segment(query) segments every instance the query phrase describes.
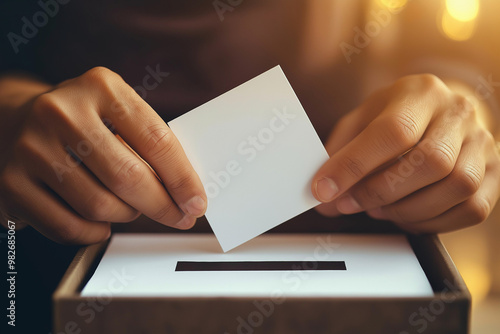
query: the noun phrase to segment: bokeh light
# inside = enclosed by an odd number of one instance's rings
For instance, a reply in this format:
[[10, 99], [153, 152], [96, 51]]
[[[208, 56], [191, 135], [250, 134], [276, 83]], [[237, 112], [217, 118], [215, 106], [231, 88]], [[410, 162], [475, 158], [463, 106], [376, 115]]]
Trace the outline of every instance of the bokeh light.
[[464, 41], [470, 39], [474, 34], [476, 26], [476, 22], [479, 12], [480, 7], [479, 0], [445, 0], [445, 8], [442, 14], [438, 18], [438, 24], [440, 27], [443, 34], [450, 39], [457, 41]]
[[477, 17], [479, 10], [479, 0], [446, 0], [446, 9], [449, 14], [455, 19], [459, 21], [469, 21], [473, 20]]
[[441, 23], [442, 32], [449, 38], [456, 41], [464, 41], [469, 39], [473, 35], [475, 28], [475, 20], [465, 21], [461, 21], [454, 18], [448, 11], [444, 11], [440, 24]]

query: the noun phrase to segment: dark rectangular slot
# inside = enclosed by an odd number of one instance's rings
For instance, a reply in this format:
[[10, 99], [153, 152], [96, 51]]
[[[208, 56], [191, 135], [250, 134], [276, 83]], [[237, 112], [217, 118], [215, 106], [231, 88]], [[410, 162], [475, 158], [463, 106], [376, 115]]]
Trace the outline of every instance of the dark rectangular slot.
[[290, 270], [307, 271], [312, 270], [319, 271], [346, 270], [345, 261], [319, 261], [315, 262], [293, 261], [240, 261], [236, 262], [232, 261], [214, 262], [178, 261], [175, 271], [286, 271]]

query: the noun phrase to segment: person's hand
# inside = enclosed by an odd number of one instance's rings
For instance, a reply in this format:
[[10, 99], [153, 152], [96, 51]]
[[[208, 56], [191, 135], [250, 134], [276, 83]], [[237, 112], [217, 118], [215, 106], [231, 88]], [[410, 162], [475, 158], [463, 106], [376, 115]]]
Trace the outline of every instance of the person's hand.
[[[110, 233], [110, 222], [127, 222], [135, 219], [141, 213], [163, 224], [182, 229], [190, 228], [206, 209], [206, 195], [198, 176], [190, 164], [174, 134], [153, 109], [117, 74], [107, 69], [99, 67], [90, 70], [81, 76], [64, 82], [24, 104], [20, 112], [25, 113], [24, 122], [16, 131], [16, 135], [0, 159], [0, 208], [6, 215], [23, 220], [48, 237], [58, 242], [82, 244], [94, 243], [106, 239]], [[128, 148], [115, 134], [119, 135], [135, 152]], [[1, 124], [5, 129], [12, 124]]]
[[416, 233], [434, 233], [450, 231], [480, 223], [487, 218], [499, 197], [500, 189], [500, 155], [493, 136], [478, 119], [477, 111], [467, 98], [451, 91], [443, 82], [433, 75], [415, 75], [402, 78], [393, 85], [372, 95], [358, 108], [340, 119], [326, 145], [331, 158], [321, 167], [313, 179], [312, 192], [317, 199], [323, 203], [316, 208], [319, 212], [326, 215], [350, 214], [364, 211], [373, 218], [392, 221], [404, 229]]

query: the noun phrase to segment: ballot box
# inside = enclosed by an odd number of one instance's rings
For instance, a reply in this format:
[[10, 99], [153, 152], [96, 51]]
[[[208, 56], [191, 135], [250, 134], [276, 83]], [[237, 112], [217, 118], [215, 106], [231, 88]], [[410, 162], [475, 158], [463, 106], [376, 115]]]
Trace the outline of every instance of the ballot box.
[[268, 234], [260, 236], [224, 254], [213, 234], [188, 234], [114, 234], [110, 241], [82, 248], [77, 254], [53, 296], [54, 318], [54, 333], [269, 333], [394, 333], [399, 334], [422, 333], [468, 333], [470, 312], [470, 294], [448, 254], [437, 236], [409, 236], [401, 234]]

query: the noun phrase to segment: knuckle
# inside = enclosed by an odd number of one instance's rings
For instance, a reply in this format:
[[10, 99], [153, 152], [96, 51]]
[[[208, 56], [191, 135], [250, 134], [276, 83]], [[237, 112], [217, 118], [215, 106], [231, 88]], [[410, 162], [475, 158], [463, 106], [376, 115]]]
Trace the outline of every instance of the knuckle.
[[80, 239], [79, 243], [82, 244], [82, 243], [89, 244], [98, 243], [103, 241], [109, 238], [111, 234], [111, 225], [109, 222], [107, 223], [102, 222], [101, 224], [100, 222], [98, 228], [93, 230], [91, 235], [89, 235], [85, 236], [85, 239]]
[[122, 81], [122, 78], [116, 73], [104, 67], [99, 66], [91, 69], [84, 73], [81, 78], [83, 79], [85, 83], [89, 84], [98, 88], [98, 89], [103, 91], [109, 95], [114, 96], [114, 95], [110, 88], [112, 85], [119, 81]]
[[385, 204], [388, 204], [387, 197], [384, 193], [380, 191], [380, 187], [367, 185], [353, 193], [353, 197], [355, 198], [357, 202], [364, 206], [371, 204], [378, 206]]
[[117, 74], [114, 72], [105, 67], [101, 66], [97, 66], [87, 71], [84, 75], [86, 79], [97, 82], [105, 82], [111, 77]]
[[473, 198], [469, 199], [466, 203], [466, 208], [469, 214], [470, 220], [470, 225], [476, 225], [481, 223], [485, 221], [488, 217], [491, 211], [491, 206], [487, 200], [480, 197], [476, 197], [478, 198]]
[[169, 203], [164, 205], [155, 212], [150, 218], [151, 218], [156, 221], [163, 221], [170, 220], [170, 217], [174, 216], [176, 209], [173, 204], [174, 203]]
[[[119, 98], [112, 93], [111, 94], [111, 98], [113, 101], [110, 105], [110, 111], [113, 113], [114, 117], [118, 118], [119, 120], [130, 119], [133, 114], [142, 110], [141, 106], [137, 105], [134, 100], [127, 99], [127, 100]], [[103, 121], [110, 131], [115, 132], [115, 126], [112, 120], [106, 117]]]
[[87, 241], [87, 243], [98, 243], [108, 239], [110, 237], [111, 233], [111, 226], [108, 224], [103, 230], [100, 234], [94, 237], [96, 239]]
[[409, 149], [418, 143], [420, 130], [414, 116], [414, 111], [410, 107], [406, 107], [401, 112], [386, 118], [386, 126], [388, 139], [387, 140], [390, 146], [395, 146], [399, 149]]
[[137, 188], [144, 179], [147, 172], [145, 169], [145, 165], [136, 158], [134, 157], [126, 157], [121, 159], [120, 159], [117, 165], [116, 172], [112, 180], [112, 188], [116, 191], [120, 193], [126, 193], [132, 191]]
[[192, 182], [191, 176], [187, 173], [183, 173], [183, 174], [178, 176], [174, 178], [172, 178], [172, 180], [168, 182], [168, 189], [175, 192], [179, 190], [183, 190], [187, 188], [191, 185], [191, 180]]
[[433, 74], [429, 73], [423, 73], [421, 74], [409, 75], [404, 77], [397, 80], [395, 84], [396, 87], [402, 89], [406, 89], [410, 88], [414, 91], [426, 92], [427, 91], [433, 90], [437, 88], [444, 88], [446, 87], [439, 77]]
[[457, 192], [467, 197], [474, 195], [479, 189], [481, 185], [482, 181], [482, 175], [479, 171], [475, 166], [470, 165], [463, 168], [458, 168], [454, 169], [450, 176], [452, 181], [453, 187]]
[[418, 75], [418, 78], [423, 89], [433, 89], [438, 87], [440, 88], [444, 86], [444, 85], [441, 79], [435, 75], [430, 73], [425, 73]]
[[429, 154], [425, 160], [425, 167], [434, 175], [440, 178], [444, 178], [452, 172], [455, 165], [456, 158], [456, 154], [454, 149], [449, 144], [444, 141], [434, 142], [434, 143], [430, 148]]
[[475, 109], [473, 105], [470, 101], [469, 99], [462, 95], [458, 94], [455, 93], [452, 98], [453, 102], [452, 111], [452, 115], [460, 120], [469, 119], [475, 115]]
[[83, 242], [82, 238], [83, 230], [82, 226], [78, 223], [74, 222], [64, 221], [55, 231], [52, 239], [57, 242], [61, 244], [66, 244], [70, 245], [79, 244]]
[[125, 217], [120, 221], [123, 222], [131, 222], [137, 219], [141, 214], [140, 212], [136, 210], [132, 210], [129, 214], [129, 215]]
[[360, 178], [364, 176], [365, 174], [365, 168], [363, 163], [360, 159], [347, 156], [344, 156], [340, 161], [340, 167], [351, 176], [355, 178]]
[[112, 198], [107, 194], [101, 192], [97, 192], [88, 199], [86, 209], [85, 207], [84, 217], [89, 220], [98, 221], [105, 221], [109, 219], [111, 214], [114, 209], [114, 202]]
[[52, 109], [54, 106], [58, 106], [58, 102], [53, 93], [49, 92], [45, 92], [47, 93], [43, 93], [36, 97], [33, 101], [33, 109], [38, 110]]
[[32, 111], [37, 120], [44, 120], [47, 118], [51, 118], [55, 117], [59, 118], [60, 116], [64, 115], [64, 111], [59, 100], [55, 95], [55, 94], [51, 92], [47, 92], [40, 95], [33, 100], [32, 107]]
[[144, 148], [145, 152], [151, 159], [163, 161], [170, 156], [175, 154], [178, 147], [177, 143], [174, 136], [173, 132], [166, 130], [164, 126], [160, 125], [155, 125], [147, 128], [143, 137], [146, 138]]
[[59, 127], [68, 127], [75, 128], [75, 121], [71, 109], [66, 107], [63, 101], [52, 92], [45, 93], [37, 97], [33, 102], [31, 113], [36, 124], [42, 126], [47, 134], [53, 133], [55, 125]]

